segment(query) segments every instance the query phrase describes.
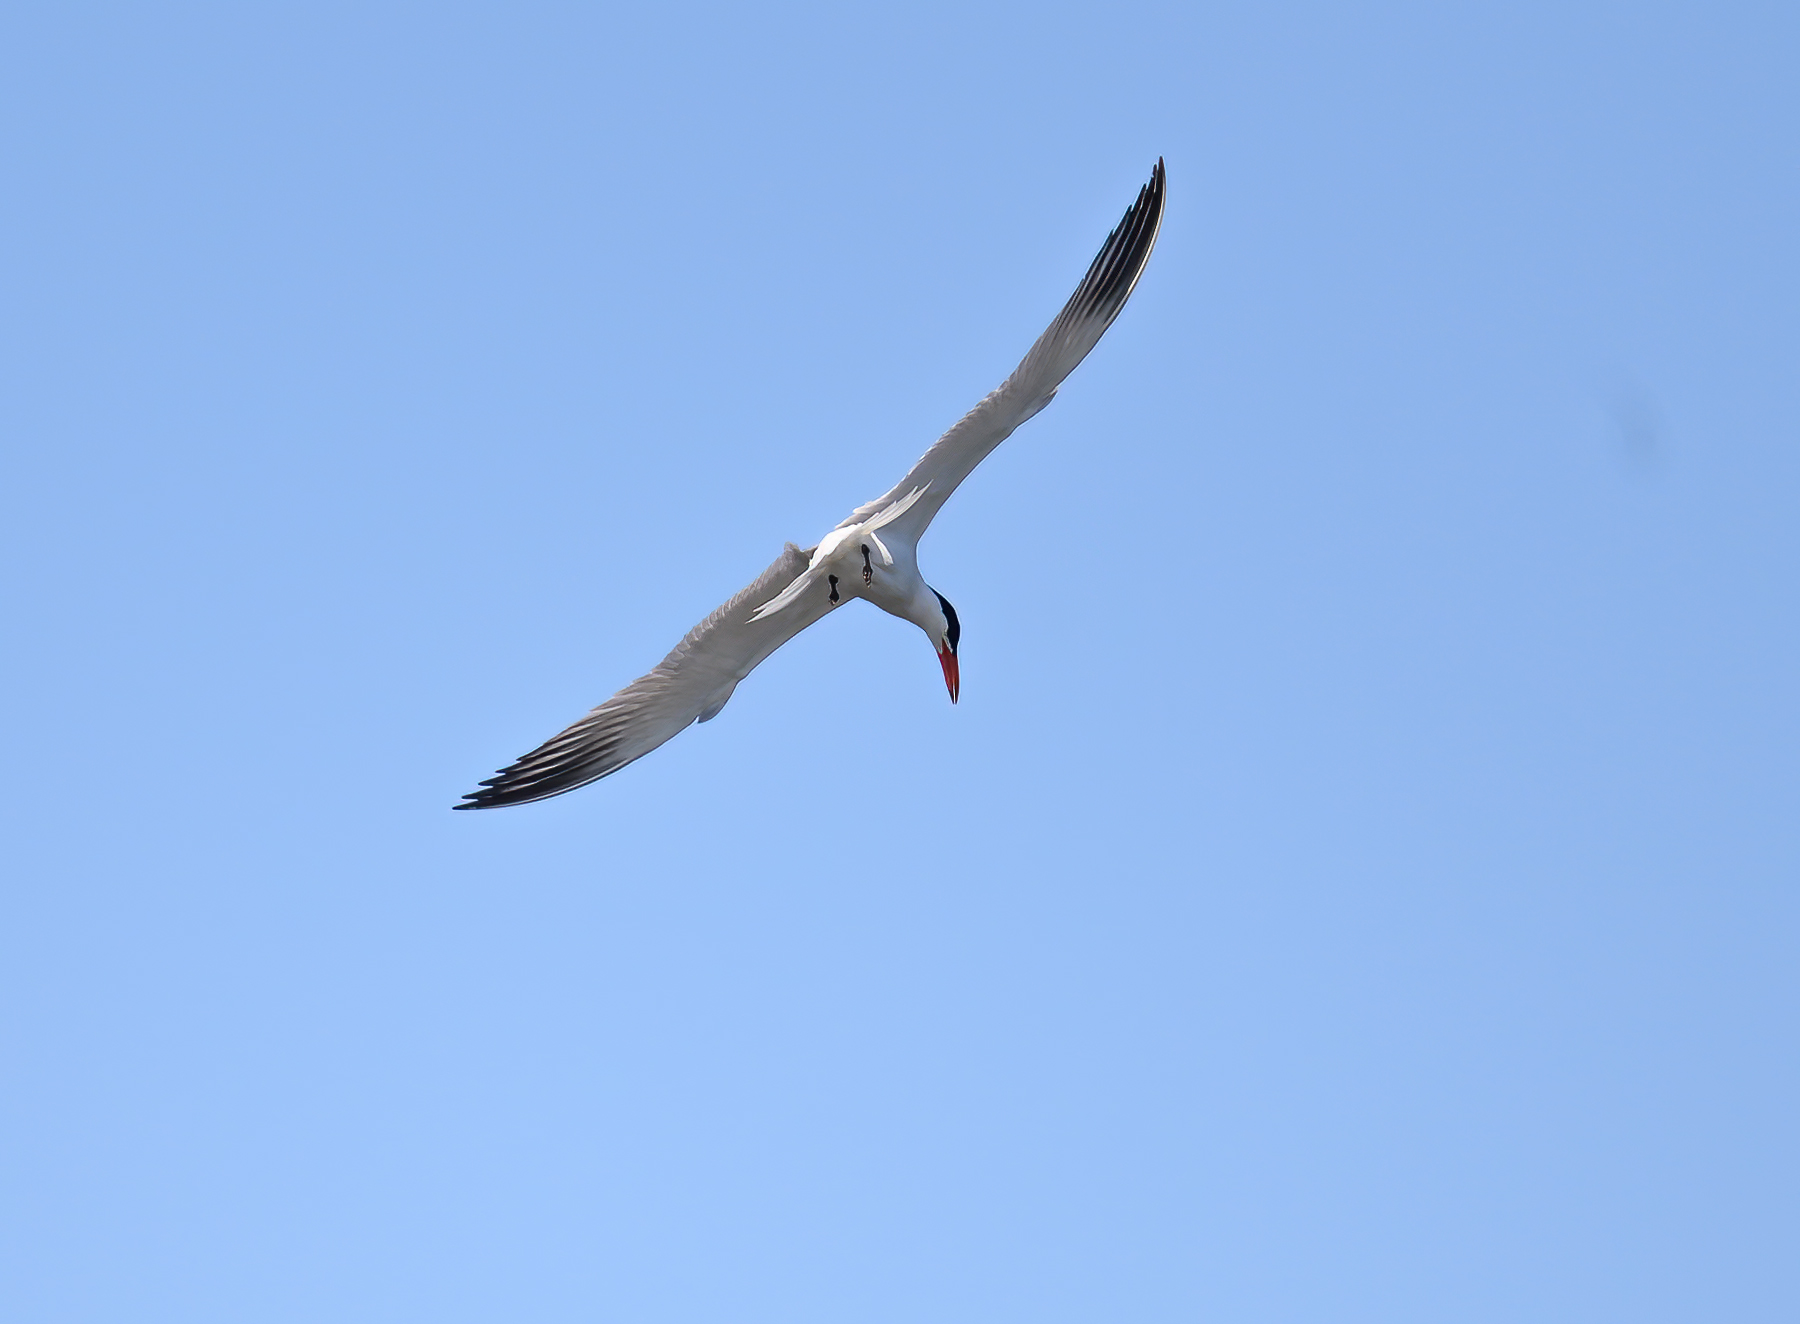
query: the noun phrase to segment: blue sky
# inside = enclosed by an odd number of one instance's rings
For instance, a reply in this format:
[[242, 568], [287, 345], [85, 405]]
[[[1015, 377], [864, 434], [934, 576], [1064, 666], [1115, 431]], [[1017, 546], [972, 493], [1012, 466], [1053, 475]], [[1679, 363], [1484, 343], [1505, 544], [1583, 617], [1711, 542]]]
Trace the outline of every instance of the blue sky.
[[[0, 1315], [23, 1320], [1774, 1320], [1791, 1312], [1800, 1229], [1800, 833], [1800, 424], [1796, 17], [1779, 6], [697, 8], [33, 6], [0, 18], [0, 472], [5, 914], [0, 927]], [[452, 815], [455, 797], [640, 673], [792, 539], [809, 545], [1002, 378], [1063, 300], [1159, 154], [1171, 181], [1162, 241], [1127, 311], [1057, 399], [966, 483], [922, 544], [924, 572], [960, 609], [963, 696], [954, 709], [919, 633], [868, 608], [839, 613], [774, 656], [713, 721], [607, 781], [542, 806]]]

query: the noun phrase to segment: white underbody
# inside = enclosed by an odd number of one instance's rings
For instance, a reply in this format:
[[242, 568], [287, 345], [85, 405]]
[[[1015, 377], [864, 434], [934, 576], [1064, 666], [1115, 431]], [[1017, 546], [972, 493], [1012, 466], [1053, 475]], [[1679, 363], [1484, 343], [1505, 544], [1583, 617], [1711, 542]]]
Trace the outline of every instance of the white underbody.
[[863, 598], [889, 613], [919, 626], [941, 648], [947, 622], [935, 592], [928, 587], [917, 569], [916, 536], [904, 526], [894, 527], [932, 484], [928, 483], [861, 520], [840, 525], [824, 537], [813, 552], [806, 571], [776, 597], [761, 605], [750, 619], [763, 620], [812, 595], [835, 607], [852, 598]]

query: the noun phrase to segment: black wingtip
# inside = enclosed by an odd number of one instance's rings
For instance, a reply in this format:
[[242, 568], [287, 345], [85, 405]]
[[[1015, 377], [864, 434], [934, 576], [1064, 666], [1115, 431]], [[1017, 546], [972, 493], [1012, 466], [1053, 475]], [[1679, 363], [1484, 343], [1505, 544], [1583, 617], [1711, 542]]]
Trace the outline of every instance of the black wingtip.
[[483, 781], [476, 790], [465, 794], [460, 802], [450, 806], [454, 810], [479, 810], [501, 807], [535, 797], [518, 795], [518, 786], [498, 785], [506, 779], [498, 774], [494, 777]]
[[1166, 169], [1164, 160], [1160, 155], [1153, 169], [1151, 177], [1143, 189], [1152, 210], [1160, 216], [1166, 189]]
[[1149, 258], [1159, 232], [1164, 206], [1166, 171], [1163, 159], [1159, 157], [1150, 177], [1105, 242], [1064, 311], [1064, 317], [1099, 318], [1102, 331], [1116, 317], [1130, 295]]

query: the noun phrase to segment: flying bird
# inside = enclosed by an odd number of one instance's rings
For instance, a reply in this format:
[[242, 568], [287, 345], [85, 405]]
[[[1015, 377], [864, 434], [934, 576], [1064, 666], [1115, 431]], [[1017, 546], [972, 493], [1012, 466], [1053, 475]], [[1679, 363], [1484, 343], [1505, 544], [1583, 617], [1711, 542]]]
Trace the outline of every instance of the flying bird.
[[709, 722], [725, 706], [740, 681], [786, 642], [851, 599], [862, 598], [922, 629], [938, 655], [950, 699], [954, 703], [961, 687], [957, 653], [961, 630], [955, 607], [920, 576], [916, 546], [941, 506], [977, 465], [1018, 427], [1048, 405], [1063, 381], [1094, 347], [1131, 295], [1156, 242], [1164, 209], [1165, 171], [1160, 158], [1146, 184], [1109, 237], [1068, 302], [1009, 377], [938, 440], [891, 491], [855, 510], [810, 550], [790, 543], [758, 579], [696, 625], [658, 665], [571, 726], [485, 781], [454, 808], [481, 809], [530, 802], [564, 793], [611, 774], [655, 749], [695, 722]]

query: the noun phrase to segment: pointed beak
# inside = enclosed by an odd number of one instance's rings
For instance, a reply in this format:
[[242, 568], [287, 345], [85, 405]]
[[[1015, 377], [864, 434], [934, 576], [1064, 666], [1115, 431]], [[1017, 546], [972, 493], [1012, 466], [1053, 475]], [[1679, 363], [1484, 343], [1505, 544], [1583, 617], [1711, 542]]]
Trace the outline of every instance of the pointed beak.
[[947, 646], [939, 650], [938, 655], [951, 701], [956, 704], [958, 698], [960, 685], [960, 676], [957, 655]]

